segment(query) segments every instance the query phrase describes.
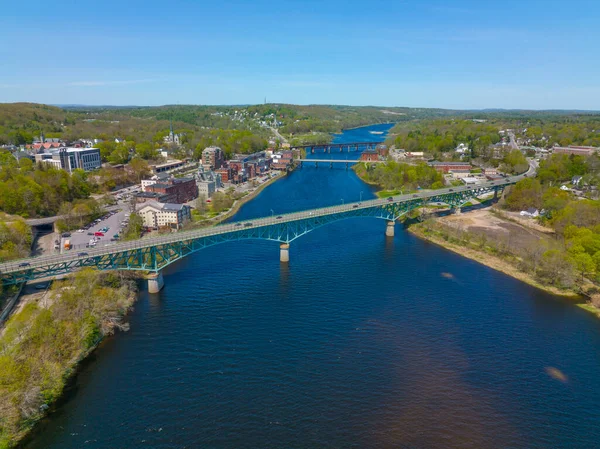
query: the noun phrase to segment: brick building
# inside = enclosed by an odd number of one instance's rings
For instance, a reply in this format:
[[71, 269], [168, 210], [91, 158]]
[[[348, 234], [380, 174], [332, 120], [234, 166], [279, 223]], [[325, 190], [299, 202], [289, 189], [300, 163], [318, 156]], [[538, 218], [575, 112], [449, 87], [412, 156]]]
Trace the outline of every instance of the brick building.
[[466, 162], [441, 162], [435, 161], [429, 163], [430, 166], [443, 173], [454, 172], [469, 172], [472, 168], [471, 164]]
[[566, 154], [570, 155], [591, 156], [600, 149], [594, 147], [588, 146], [577, 146], [559, 147], [557, 146], [552, 148], [552, 154]]
[[231, 182], [233, 176], [231, 168], [222, 168], [214, 171], [220, 176], [223, 183], [227, 183]]
[[198, 197], [198, 187], [194, 178], [172, 178], [164, 182], [160, 182], [147, 186], [145, 192], [150, 193], [157, 193], [163, 195], [165, 195], [169, 202], [181, 204], [192, 200]]
[[373, 150], [366, 150], [362, 152], [362, 153], [359, 160], [365, 162], [370, 162], [379, 161], [379, 155], [377, 151]]

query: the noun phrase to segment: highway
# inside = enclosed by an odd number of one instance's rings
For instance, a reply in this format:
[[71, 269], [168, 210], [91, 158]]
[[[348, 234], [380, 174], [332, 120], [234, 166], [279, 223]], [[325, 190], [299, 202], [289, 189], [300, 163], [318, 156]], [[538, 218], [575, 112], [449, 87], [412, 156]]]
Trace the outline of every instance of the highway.
[[[392, 201], [385, 199], [377, 199], [320, 208], [275, 216], [264, 217], [243, 222], [232, 222], [198, 230], [182, 231], [167, 235], [145, 238], [134, 241], [117, 243], [100, 248], [85, 250], [86, 255], [79, 256], [77, 251], [70, 252], [62, 255], [52, 255], [16, 260], [0, 264], [0, 272], [5, 273], [19, 272], [38, 267], [43, 267], [57, 263], [88, 259], [97, 256], [114, 254], [123, 251], [145, 248], [204, 237], [217, 235], [241, 230], [247, 227], [259, 228], [271, 225], [297, 221], [309, 218], [313, 218], [396, 203], [406, 202], [416, 200], [423, 200], [428, 198], [450, 193], [458, 193], [487, 188], [512, 185], [524, 177], [535, 174], [535, 167], [531, 164], [528, 172], [522, 175], [514, 176], [498, 181], [488, 181], [475, 187], [467, 186], [455, 187], [419, 193], [395, 196]], [[27, 266], [20, 265], [26, 262]]]

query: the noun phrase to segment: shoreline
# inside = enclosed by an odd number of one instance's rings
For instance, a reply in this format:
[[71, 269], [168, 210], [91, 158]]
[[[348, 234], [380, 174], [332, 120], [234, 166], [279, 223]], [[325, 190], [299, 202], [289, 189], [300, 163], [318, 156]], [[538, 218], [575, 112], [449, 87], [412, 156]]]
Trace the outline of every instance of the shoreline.
[[266, 188], [277, 181], [286, 177], [293, 169], [289, 171], [281, 172], [282, 174], [270, 179], [266, 182], [247, 195], [237, 200], [235, 200], [232, 206], [228, 211], [221, 215], [201, 221], [195, 222], [195, 224], [205, 224], [205, 227], [215, 226], [230, 218], [236, 214], [244, 204], [252, 200]]
[[479, 263], [487, 267], [502, 273], [547, 293], [571, 300], [575, 306], [593, 314], [600, 318], [600, 309], [586, 302], [580, 302], [586, 297], [573, 291], [556, 288], [557, 287], [542, 284], [529, 274], [522, 271], [510, 263], [496, 256], [485, 253], [449, 242], [440, 237], [432, 235], [427, 235], [420, 230], [413, 226], [408, 226], [406, 230], [420, 239], [434, 244], [461, 256]]
[[[95, 288], [112, 289], [116, 297], [116, 301], [108, 306], [111, 310], [105, 310], [103, 315], [94, 316], [99, 322], [95, 331], [94, 340], [85, 341], [94, 333], [84, 336], [80, 336], [80, 340], [76, 344], [80, 348], [73, 347], [73, 356], [60, 363], [60, 372], [53, 381], [60, 383], [60, 387], [53, 391], [53, 397], [40, 400], [39, 407], [36, 403], [36, 412], [26, 417], [21, 416], [18, 422], [0, 422], [7, 427], [0, 427], [0, 448], [22, 447], [33, 439], [41, 429], [40, 424], [49, 416], [56, 412], [66, 394], [75, 381], [82, 365], [99, 347], [102, 343], [115, 334], [117, 330], [125, 332], [129, 329], [127, 318], [140, 296], [140, 291], [138, 283], [139, 276], [128, 276], [120, 280], [117, 285], [107, 286], [100, 283], [103, 273], [95, 271], [88, 271], [87, 277], [97, 282]], [[51, 311], [55, 303], [61, 301], [64, 293], [63, 289], [71, 290], [77, 281], [74, 277], [66, 281], [66, 285], [60, 285], [57, 290], [52, 291], [53, 296], [50, 305], [41, 305], [37, 303], [31, 303], [37, 314], [25, 322], [24, 333], [44, 310]], [[1, 331], [5, 331], [11, 324], [11, 319], [21, 313], [27, 313], [21, 310], [7, 320]], [[4, 332], [0, 332], [0, 337], [5, 337]], [[61, 317], [63, 320], [72, 318]]]

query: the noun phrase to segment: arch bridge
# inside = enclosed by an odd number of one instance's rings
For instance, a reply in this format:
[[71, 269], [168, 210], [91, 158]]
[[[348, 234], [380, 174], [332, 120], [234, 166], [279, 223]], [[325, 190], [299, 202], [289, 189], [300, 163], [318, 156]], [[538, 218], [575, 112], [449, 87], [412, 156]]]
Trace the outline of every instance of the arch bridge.
[[92, 267], [102, 270], [138, 270], [152, 272], [148, 282], [150, 291], [159, 291], [162, 286], [161, 270], [172, 263], [204, 248], [226, 242], [256, 239], [267, 240], [280, 243], [280, 261], [289, 262], [289, 245], [296, 239], [320, 227], [336, 221], [357, 217], [371, 217], [387, 221], [386, 235], [393, 236], [395, 221], [411, 211], [430, 203], [445, 203], [457, 211], [470, 200], [485, 194], [502, 192], [505, 187], [518, 181], [522, 176], [516, 176], [501, 181], [489, 182], [473, 187], [459, 187], [345, 204], [280, 215], [218, 225], [213, 227], [174, 233], [169, 235], [145, 238], [135, 241], [118, 243], [82, 253], [74, 251], [66, 254], [23, 259], [0, 264], [0, 282], [5, 285], [12, 285], [31, 280], [69, 273], [84, 267]]

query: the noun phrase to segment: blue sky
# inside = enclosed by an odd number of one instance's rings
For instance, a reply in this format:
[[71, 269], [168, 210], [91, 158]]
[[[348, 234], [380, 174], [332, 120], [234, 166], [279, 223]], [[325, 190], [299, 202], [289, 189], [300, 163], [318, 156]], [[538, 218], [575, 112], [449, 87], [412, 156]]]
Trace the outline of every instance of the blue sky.
[[199, 0], [141, 1], [86, 0], [26, 1], [4, 1], [0, 18], [0, 102], [26, 101], [57, 104], [159, 105], [164, 104], [242, 104], [270, 102], [460, 108], [600, 109], [600, 1], [510, 0], [501, 1], [353, 0], [210, 1]]

